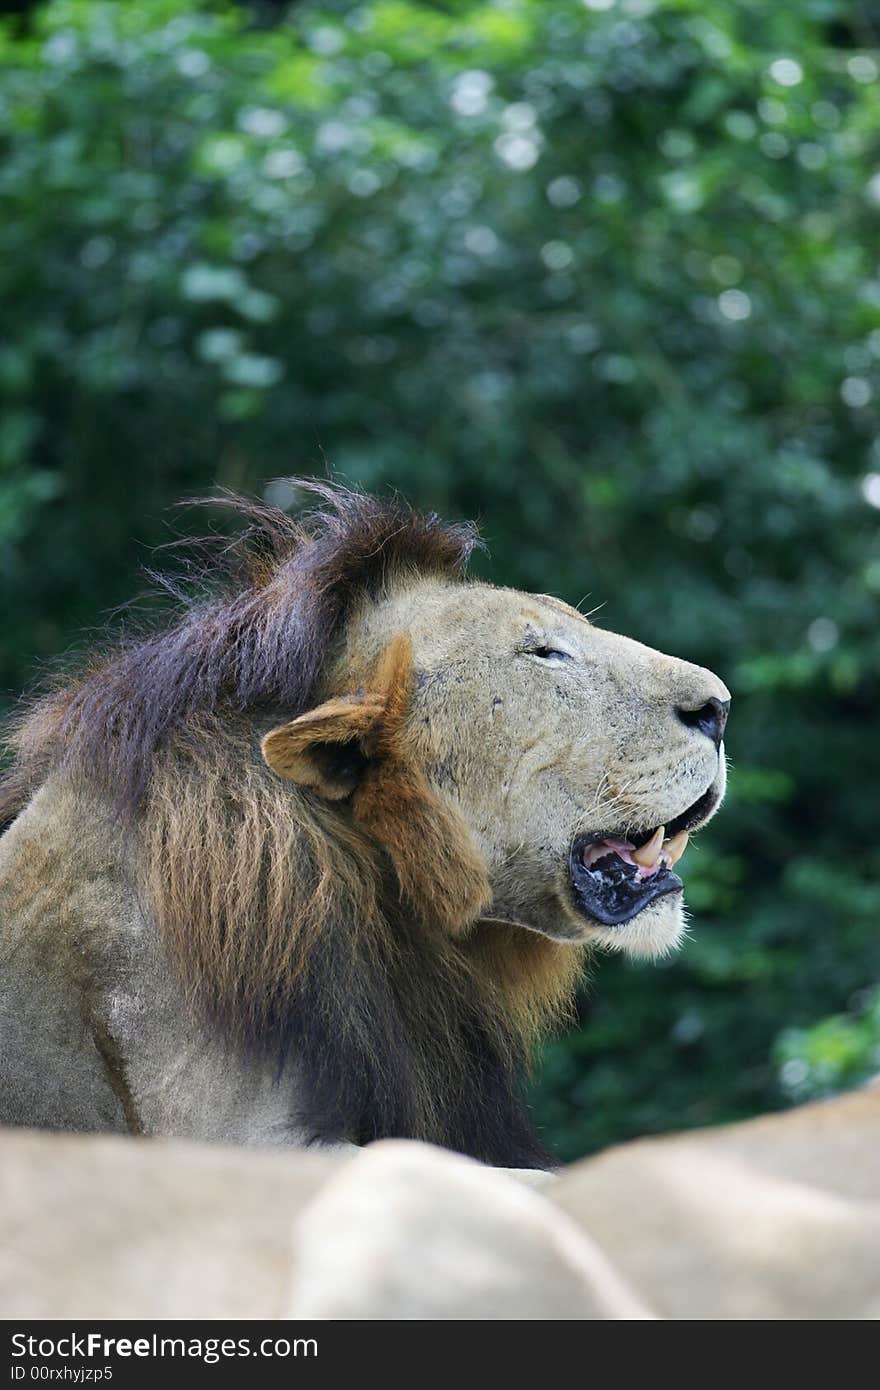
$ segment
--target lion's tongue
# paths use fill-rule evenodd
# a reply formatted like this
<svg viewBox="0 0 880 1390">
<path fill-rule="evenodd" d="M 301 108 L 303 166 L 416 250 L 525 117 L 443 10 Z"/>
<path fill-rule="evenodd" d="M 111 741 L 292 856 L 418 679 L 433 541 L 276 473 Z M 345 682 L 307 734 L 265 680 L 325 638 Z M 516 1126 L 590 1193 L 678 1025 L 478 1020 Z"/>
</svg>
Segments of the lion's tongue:
<svg viewBox="0 0 880 1390">
<path fill-rule="evenodd" d="M 586 846 L 582 855 L 582 862 L 587 869 L 599 860 L 611 854 L 618 856 L 621 860 L 635 868 L 637 881 L 642 881 L 653 876 L 665 865 L 673 866 L 683 853 L 688 841 L 687 832 L 680 832 L 664 844 L 665 827 L 660 826 L 648 841 L 637 849 L 631 842 L 618 838 L 610 837 Z"/>
<path fill-rule="evenodd" d="M 650 877 L 657 873 L 663 861 L 659 850 L 655 862 L 649 865 L 640 864 L 634 858 L 635 846 L 627 841 L 615 838 L 608 838 L 587 846 L 583 851 L 582 860 L 585 867 L 589 868 L 599 860 L 613 853 L 636 869 L 636 879 L 640 881 Z"/>
</svg>

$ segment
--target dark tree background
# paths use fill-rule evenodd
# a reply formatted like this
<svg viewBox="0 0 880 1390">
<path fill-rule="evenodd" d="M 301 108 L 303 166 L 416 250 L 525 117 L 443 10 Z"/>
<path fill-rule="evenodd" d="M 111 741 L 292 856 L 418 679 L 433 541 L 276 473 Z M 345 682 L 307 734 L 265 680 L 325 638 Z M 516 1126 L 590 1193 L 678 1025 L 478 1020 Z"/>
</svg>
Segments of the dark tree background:
<svg viewBox="0 0 880 1390">
<path fill-rule="evenodd" d="M 371 489 L 391 485 L 444 514 L 482 518 L 494 579 L 601 606 L 595 620 L 720 671 L 735 692 L 729 807 L 686 857 L 694 936 L 680 956 L 657 967 L 602 960 L 583 996 L 583 1027 L 548 1048 L 534 1091 L 538 1118 L 564 1158 L 636 1133 L 738 1117 L 857 1081 L 880 1066 L 878 849 L 876 839 L 880 457 L 880 96 L 877 6 L 821 0 L 774 7 L 761 0 L 542 0 L 257 4 L 53 0 L 8 18 L 0 46 L 0 392 L 0 570 L 3 598 L 2 686 L 10 702 L 38 669 L 135 592 L 151 545 L 169 538 L 168 505 L 219 483 L 296 503 L 274 476 L 327 469 Z"/>
</svg>

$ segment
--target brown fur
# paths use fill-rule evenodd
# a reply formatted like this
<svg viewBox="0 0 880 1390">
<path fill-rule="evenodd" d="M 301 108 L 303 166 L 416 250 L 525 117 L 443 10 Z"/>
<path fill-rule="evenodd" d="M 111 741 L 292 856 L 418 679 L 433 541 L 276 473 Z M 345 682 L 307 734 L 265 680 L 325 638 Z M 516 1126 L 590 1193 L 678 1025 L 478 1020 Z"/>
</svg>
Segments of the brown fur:
<svg viewBox="0 0 880 1390">
<path fill-rule="evenodd" d="M 393 956 L 398 892 L 423 925 L 426 950 L 442 957 L 451 974 L 469 978 L 483 1000 L 488 1018 L 511 1024 L 527 1050 L 566 1009 L 583 960 L 582 951 L 500 923 L 475 930 L 473 925 L 489 894 L 484 868 L 460 817 L 431 791 L 418 769 L 376 768 L 348 805 L 338 807 L 248 761 L 248 732 L 204 723 L 197 736 L 181 739 L 155 770 L 136 843 L 144 892 L 193 1005 L 205 1005 L 236 1032 L 258 1034 L 270 1025 L 273 1010 L 307 971 L 311 948 L 324 934 L 355 923 L 356 933 L 346 946 L 353 952 L 379 943 Z M 394 866 L 397 887 L 389 901 L 385 850 Z M 280 730 L 264 741 L 276 749 Z"/>
<path fill-rule="evenodd" d="M 299 480 L 297 486 L 326 502 L 324 509 L 301 518 L 231 495 L 201 501 L 233 509 L 250 526 L 238 540 L 191 542 L 184 581 L 153 574 L 183 610 L 168 627 L 149 635 L 133 635 L 94 655 L 74 679 L 62 678 L 50 694 L 33 702 L 10 726 L 6 739 L 15 761 L 0 786 L 0 827 L 10 822 L 51 770 L 62 768 L 102 783 L 127 818 L 140 810 L 162 740 L 202 712 L 227 707 L 250 713 L 274 707 L 291 715 L 306 711 L 353 605 L 364 593 L 379 597 L 392 582 L 415 572 L 453 578 L 460 574 L 478 541 L 473 527 L 441 524 L 435 515 L 424 516 L 397 499 L 383 500 L 311 480 Z"/>
<path fill-rule="evenodd" d="M 380 775 L 355 798 L 358 807 L 326 800 L 246 761 L 248 736 L 204 725 L 195 745 L 175 747 L 154 777 L 138 840 L 143 887 L 192 1006 L 215 1020 L 232 1037 L 284 1049 L 289 1011 L 307 994 L 310 1007 L 333 1019 L 355 1049 L 365 1050 L 405 1076 L 406 1110 L 389 1131 L 470 1149 L 466 1133 L 448 1138 L 444 1113 L 451 1096 L 472 1092 L 474 1060 L 460 1044 L 471 1022 L 485 1032 L 506 1075 L 513 1075 L 551 1025 L 568 1011 L 584 952 L 505 924 L 474 925 L 473 914 L 485 892 L 485 876 L 463 824 L 413 775 L 400 786 Z M 534 1162 L 536 1155 L 516 1150 L 505 1155 L 515 1162 Z M 391 988 L 400 1017 L 393 1020 L 384 995 Z M 506 1151 L 485 1149 L 480 1156 L 502 1162 Z M 373 1138 L 368 1119 L 355 1138 Z M 467 900 L 469 874 L 475 897 Z M 386 850 L 396 873 L 389 876 Z"/>
<path fill-rule="evenodd" d="M 411 697 L 413 656 L 405 636 L 390 642 L 363 692 L 341 691 L 314 705 L 352 606 L 366 594 L 382 594 L 416 571 L 456 576 L 475 538 L 464 528 L 447 528 L 395 504 L 323 488 L 330 509 L 306 523 L 241 503 L 258 536 L 230 552 L 245 585 L 226 597 L 203 599 L 165 632 L 122 645 L 73 682 L 33 706 L 12 734 L 17 760 L 0 796 L 10 819 L 51 772 L 103 792 L 123 816 L 145 909 L 157 924 L 191 1007 L 238 1041 L 311 1057 L 318 1110 L 322 1087 L 349 1089 L 336 1106 L 340 1115 L 362 1108 L 346 1134 L 334 1134 L 335 1112 L 313 1123 L 316 1135 L 368 1139 L 395 1132 L 449 1143 L 500 1163 L 536 1161 L 513 1100 L 515 1069 L 550 1023 L 567 1010 L 583 951 L 502 923 L 475 924 L 491 897 L 485 867 L 461 815 L 431 787 L 401 738 Z M 327 1081 L 325 1052 L 335 1046 L 354 1077 Z M 354 772 L 332 752 L 347 744 L 358 753 Z M 272 772 L 256 749 L 260 734 Z"/>
<path fill-rule="evenodd" d="M 402 894 L 423 920 L 432 921 L 454 934 L 469 927 L 492 900 L 486 869 L 462 819 L 429 788 L 424 772 L 407 752 L 403 732 L 412 693 L 412 646 L 407 634 L 399 634 L 385 649 L 365 691 L 354 696 L 336 697 L 263 738 L 262 753 L 271 768 L 289 780 L 317 790 L 330 801 L 350 795 L 354 822 L 385 848 L 394 866 Z M 367 763 L 356 783 L 353 774 L 341 777 L 332 766 L 328 775 L 320 760 L 320 754 L 356 743 Z"/>
</svg>

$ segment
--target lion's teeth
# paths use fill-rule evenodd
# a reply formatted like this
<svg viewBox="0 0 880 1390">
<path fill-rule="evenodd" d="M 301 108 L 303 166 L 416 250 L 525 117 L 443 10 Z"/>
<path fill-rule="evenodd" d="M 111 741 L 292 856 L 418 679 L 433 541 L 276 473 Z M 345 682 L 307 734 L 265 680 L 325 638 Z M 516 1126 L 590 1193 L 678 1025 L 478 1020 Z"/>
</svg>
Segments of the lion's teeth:
<svg viewBox="0 0 880 1390">
<path fill-rule="evenodd" d="M 661 826 L 655 832 L 649 841 L 639 849 L 632 850 L 631 857 L 636 863 L 646 868 L 650 868 L 655 865 L 659 857 L 663 842 L 665 827 Z"/>
<path fill-rule="evenodd" d="M 689 835 L 687 831 L 680 831 L 663 847 L 669 861 L 670 865 L 673 865 L 680 859 L 686 848 L 689 840 Z"/>
</svg>

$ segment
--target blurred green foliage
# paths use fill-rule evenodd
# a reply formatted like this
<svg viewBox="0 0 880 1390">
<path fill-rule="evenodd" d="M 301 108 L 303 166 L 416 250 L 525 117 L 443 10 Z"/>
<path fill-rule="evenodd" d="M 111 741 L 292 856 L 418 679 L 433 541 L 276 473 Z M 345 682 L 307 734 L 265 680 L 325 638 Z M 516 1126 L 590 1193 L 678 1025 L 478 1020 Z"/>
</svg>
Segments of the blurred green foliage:
<svg viewBox="0 0 880 1390">
<path fill-rule="evenodd" d="M 584 1027 L 549 1046 L 534 1093 L 538 1118 L 564 1158 L 633 1134 L 742 1116 L 859 1079 L 877 1063 L 877 1022 L 864 993 L 880 976 L 880 853 L 871 831 L 879 773 L 880 421 L 880 83 L 870 11 L 843 0 L 772 6 L 761 0 L 472 0 L 297 4 L 269 28 L 227 3 L 53 0 L 0 40 L 0 391 L 0 568 L 5 602 L 1 686 L 13 693 L 45 659 L 133 592 L 147 545 L 168 537 L 167 504 L 214 484 L 255 490 L 277 474 L 325 467 L 371 489 L 389 484 L 447 515 L 482 517 L 496 579 L 601 607 L 595 620 L 720 671 L 736 694 L 728 746 L 734 765 L 728 808 L 686 857 L 695 934 L 680 957 L 656 967 L 601 961 L 583 1000 Z"/>
<path fill-rule="evenodd" d="M 794 1101 L 816 1100 L 874 1078 L 880 1071 L 880 991 L 865 991 L 863 999 L 856 998 L 849 1013 L 830 1017 L 808 1029 L 786 1029 L 780 1036 L 776 1050 L 782 1085 L 787 1096 Z"/>
</svg>

